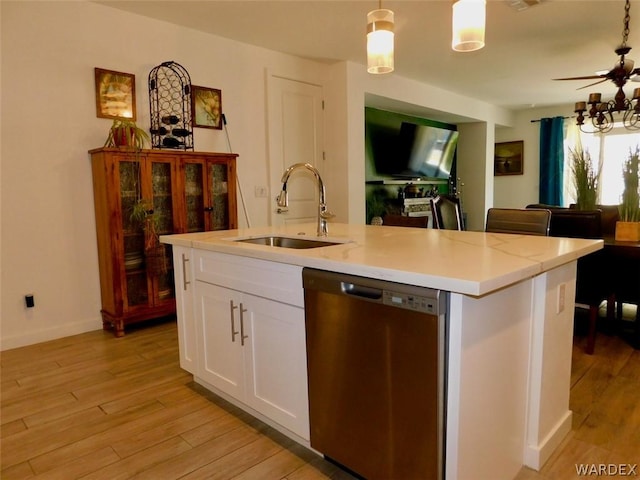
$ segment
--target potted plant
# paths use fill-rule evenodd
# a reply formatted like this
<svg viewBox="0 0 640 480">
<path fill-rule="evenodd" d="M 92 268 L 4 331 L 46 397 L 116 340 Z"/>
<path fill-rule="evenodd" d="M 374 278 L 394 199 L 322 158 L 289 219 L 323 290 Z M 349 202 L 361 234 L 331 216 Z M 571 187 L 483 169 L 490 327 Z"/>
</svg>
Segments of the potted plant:
<svg viewBox="0 0 640 480">
<path fill-rule="evenodd" d="M 382 218 L 386 212 L 386 203 L 384 198 L 378 190 L 369 194 L 366 199 L 366 204 L 367 216 L 371 225 L 383 225 L 383 220 Z"/>
<path fill-rule="evenodd" d="M 629 151 L 629 156 L 623 166 L 623 173 L 624 189 L 619 207 L 620 220 L 616 223 L 615 239 L 622 241 L 640 241 L 640 200 L 639 181 L 640 147 L 636 147 L 635 151 Z"/>
<path fill-rule="evenodd" d="M 576 197 L 576 208 L 580 210 L 595 210 L 597 202 L 599 174 L 594 169 L 589 152 L 581 149 L 569 150 L 572 160 L 571 169 Z"/>
<path fill-rule="evenodd" d="M 133 148 L 138 151 L 144 148 L 150 141 L 149 135 L 142 129 L 138 127 L 134 121 L 126 119 L 114 119 L 113 123 L 110 129 L 109 134 L 105 143 L 105 147 L 126 147 Z"/>
</svg>

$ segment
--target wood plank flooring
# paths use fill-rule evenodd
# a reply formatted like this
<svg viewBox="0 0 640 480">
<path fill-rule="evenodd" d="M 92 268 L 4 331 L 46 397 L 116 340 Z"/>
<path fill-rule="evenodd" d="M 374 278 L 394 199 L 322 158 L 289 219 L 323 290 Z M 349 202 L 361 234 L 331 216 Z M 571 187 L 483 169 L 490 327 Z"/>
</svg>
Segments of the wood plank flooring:
<svg viewBox="0 0 640 480">
<path fill-rule="evenodd" d="M 129 331 L 124 338 L 114 338 L 110 332 L 97 331 L 7 351 L 1 353 L 1 475 L 2 480 L 23 479 L 224 479 L 286 479 L 290 480 L 353 479 L 350 475 L 193 383 L 190 375 L 179 368 L 175 322 L 167 322 Z M 595 356 L 583 354 L 583 338 L 577 338 L 573 358 L 571 407 L 574 411 L 574 429 L 540 473 L 523 468 L 517 480 L 563 479 L 576 478 L 575 463 L 640 463 L 640 355 L 619 338 L 600 334 L 597 340 Z"/>
</svg>

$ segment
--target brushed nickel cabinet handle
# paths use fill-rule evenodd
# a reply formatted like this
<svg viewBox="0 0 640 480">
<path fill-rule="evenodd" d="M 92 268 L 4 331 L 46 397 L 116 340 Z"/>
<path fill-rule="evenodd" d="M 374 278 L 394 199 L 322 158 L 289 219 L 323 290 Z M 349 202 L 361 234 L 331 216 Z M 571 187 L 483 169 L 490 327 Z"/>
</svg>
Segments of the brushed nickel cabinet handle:
<svg viewBox="0 0 640 480">
<path fill-rule="evenodd" d="M 186 257 L 184 253 L 182 253 L 182 258 L 183 278 L 183 290 L 187 292 L 187 287 L 191 282 L 187 280 L 187 275 L 186 264 L 189 260 L 190 259 Z"/>
<path fill-rule="evenodd" d="M 238 306 L 234 304 L 233 300 L 230 300 L 230 310 L 231 332 L 231 338 L 232 342 L 235 342 L 235 337 L 239 332 L 235 331 L 234 310 L 238 308 Z"/>
<path fill-rule="evenodd" d="M 241 345 L 244 346 L 244 340 L 249 337 L 248 336 L 244 334 L 244 313 L 248 311 L 244 308 L 242 303 L 240 303 L 240 329 L 241 341 Z"/>
</svg>

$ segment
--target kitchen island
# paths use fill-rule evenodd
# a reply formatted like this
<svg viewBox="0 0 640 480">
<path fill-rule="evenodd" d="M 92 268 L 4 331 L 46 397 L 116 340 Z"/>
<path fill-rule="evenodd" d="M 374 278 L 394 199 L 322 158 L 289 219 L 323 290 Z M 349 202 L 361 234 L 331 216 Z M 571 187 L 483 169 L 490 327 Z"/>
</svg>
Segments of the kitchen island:
<svg viewBox="0 0 640 480">
<path fill-rule="evenodd" d="M 267 235 L 314 239 L 316 224 L 307 224 L 164 236 L 160 240 L 173 245 L 180 334 L 181 365 L 193 373 L 196 380 L 235 402 L 308 447 L 308 419 L 305 415 L 306 375 L 298 364 L 304 362 L 303 299 L 301 269 L 306 267 L 449 291 L 448 317 L 445 473 L 447 479 L 476 479 L 513 478 L 524 464 L 538 470 L 572 427 L 569 399 L 576 259 L 602 248 L 602 240 L 592 240 L 357 225 L 331 224 L 328 239 L 335 245 L 306 249 L 293 249 L 237 241 Z M 259 305 L 264 312 L 278 308 L 271 318 L 288 318 L 292 321 L 279 331 L 286 337 L 277 355 L 283 355 L 281 365 L 291 369 L 287 377 L 291 384 L 268 389 L 270 399 L 231 390 L 229 376 L 206 367 L 213 349 L 225 356 L 224 346 L 207 344 L 203 315 L 197 313 L 207 305 L 222 311 L 219 291 L 209 294 L 206 286 L 225 287 L 230 293 L 243 292 L 244 297 L 231 297 L 231 324 L 234 332 L 234 305 Z M 258 376 L 269 377 L 272 368 L 260 373 L 259 348 L 252 344 L 252 352 L 244 354 L 243 365 L 251 365 L 251 385 L 270 383 L 256 380 Z M 215 385 L 223 377 L 226 385 Z M 262 334 L 274 335 L 275 328 Z M 247 335 L 237 332 L 243 342 Z M 274 300 L 266 306 L 264 299 Z"/>
</svg>

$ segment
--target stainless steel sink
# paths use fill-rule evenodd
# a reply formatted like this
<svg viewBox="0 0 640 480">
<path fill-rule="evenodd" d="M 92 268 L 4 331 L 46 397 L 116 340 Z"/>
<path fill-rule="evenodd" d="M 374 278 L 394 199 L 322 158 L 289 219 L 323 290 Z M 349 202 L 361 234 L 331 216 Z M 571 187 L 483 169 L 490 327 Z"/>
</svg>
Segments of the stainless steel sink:
<svg viewBox="0 0 640 480">
<path fill-rule="evenodd" d="M 234 240 L 238 242 L 249 243 L 262 245 L 279 247 L 297 249 L 303 249 L 323 247 L 342 244 L 339 242 L 325 241 L 316 239 L 298 238 L 275 236 L 265 236 L 261 237 L 258 237 Z"/>
</svg>

